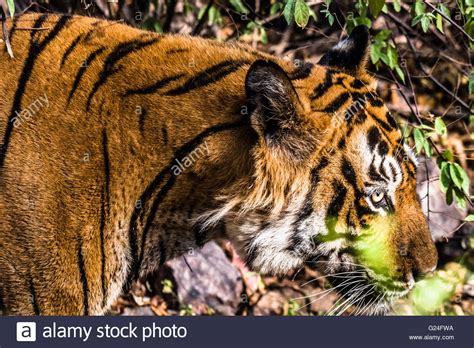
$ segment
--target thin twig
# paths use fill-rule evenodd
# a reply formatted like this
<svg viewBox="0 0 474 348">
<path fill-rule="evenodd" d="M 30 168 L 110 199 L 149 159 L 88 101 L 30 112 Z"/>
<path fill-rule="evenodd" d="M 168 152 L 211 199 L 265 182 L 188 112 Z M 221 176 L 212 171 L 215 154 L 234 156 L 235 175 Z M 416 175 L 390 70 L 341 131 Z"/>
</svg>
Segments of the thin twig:
<svg viewBox="0 0 474 348">
<path fill-rule="evenodd" d="M 2 33 L 3 39 L 5 43 L 7 50 L 7 51 L 11 58 L 14 58 L 14 56 L 11 45 L 9 39 L 8 31 L 6 25 L 6 15 L 3 9 L 3 7 L 0 7 L 1 18 L 2 26 Z"/>
<path fill-rule="evenodd" d="M 448 17 L 434 6 L 432 4 L 425 0 L 422 1 L 427 5 L 433 10 L 437 12 L 439 14 L 452 25 L 458 29 L 461 32 L 468 38 L 470 42 L 474 42 L 474 38 L 473 38 L 460 26 L 455 22 L 451 20 L 452 19 Z"/>
</svg>

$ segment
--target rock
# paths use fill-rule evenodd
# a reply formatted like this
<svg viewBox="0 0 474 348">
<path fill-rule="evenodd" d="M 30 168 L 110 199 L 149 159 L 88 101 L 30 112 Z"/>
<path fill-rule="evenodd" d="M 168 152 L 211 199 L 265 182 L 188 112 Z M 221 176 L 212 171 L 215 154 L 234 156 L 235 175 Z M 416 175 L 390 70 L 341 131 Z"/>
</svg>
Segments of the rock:
<svg viewBox="0 0 474 348">
<path fill-rule="evenodd" d="M 241 274 L 232 264 L 226 256 L 222 249 L 214 242 L 208 242 L 201 250 L 195 251 L 193 255 L 185 255 L 186 259 L 179 257 L 166 263 L 166 265 L 171 271 L 176 284 L 175 290 L 179 303 L 183 306 L 191 305 L 195 314 L 205 314 L 208 307 L 212 308 L 216 313 L 228 315 L 235 314 L 240 304 L 240 296 L 243 290 L 243 286 Z"/>
<path fill-rule="evenodd" d="M 434 160 L 426 159 L 426 164 L 424 159 L 420 157 L 420 163 L 417 170 L 417 193 L 420 198 L 423 211 L 426 216 L 428 212 L 428 200 L 427 196 L 429 184 L 429 206 L 430 210 L 429 219 L 429 227 L 435 241 L 440 241 L 450 237 L 463 221 L 468 213 L 458 208 L 455 204 L 447 205 L 445 198 L 445 194 L 440 190 L 439 180 L 434 180 L 439 178 L 440 172 Z"/>
</svg>

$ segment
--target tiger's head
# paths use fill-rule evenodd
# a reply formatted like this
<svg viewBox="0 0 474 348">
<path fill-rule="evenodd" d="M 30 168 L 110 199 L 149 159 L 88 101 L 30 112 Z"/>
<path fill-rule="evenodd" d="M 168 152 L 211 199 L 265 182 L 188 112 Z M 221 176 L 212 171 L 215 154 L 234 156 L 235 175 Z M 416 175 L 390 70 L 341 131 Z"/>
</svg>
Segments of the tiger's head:
<svg viewBox="0 0 474 348">
<path fill-rule="evenodd" d="M 340 42 L 325 55 L 317 65 L 304 65 L 295 73 L 287 73 L 279 64 L 262 60 L 254 62 L 247 72 L 245 85 L 251 126 L 256 134 L 256 143 L 252 150 L 253 172 L 251 182 L 244 182 L 228 194 L 226 205 L 210 219 L 226 218 L 226 229 L 250 267 L 263 273 L 283 274 L 301 267 L 310 260 L 321 262 L 333 286 L 348 299 L 346 305 L 355 304 L 378 313 L 387 310 L 391 300 L 404 295 L 413 287 L 417 276 L 433 270 L 437 262 L 437 253 L 416 193 L 416 158 L 405 144 L 395 121 L 371 86 L 372 81 L 365 68 L 369 39 L 368 28 L 361 26 L 354 29 L 349 37 Z"/>
</svg>

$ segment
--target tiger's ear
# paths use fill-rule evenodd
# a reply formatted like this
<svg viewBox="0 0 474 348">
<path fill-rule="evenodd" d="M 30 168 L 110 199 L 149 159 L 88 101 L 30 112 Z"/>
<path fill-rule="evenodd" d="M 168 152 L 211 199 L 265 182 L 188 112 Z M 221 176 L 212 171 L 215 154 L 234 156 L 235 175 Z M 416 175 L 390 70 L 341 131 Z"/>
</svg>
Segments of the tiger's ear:
<svg viewBox="0 0 474 348">
<path fill-rule="evenodd" d="M 342 69 L 355 76 L 363 75 L 368 57 L 369 39 L 369 31 L 367 27 L 363 25 L 359 25 L 353 29 L 350 35 L 341 41 L 335 46 L 332 48 L 320 59 L 319 64 L 331 67 L 334 67 Z"/>
<path fill-rule="evenodd" d="M 257 133 L 263 138 L 268 148 L 288 152 L 293 156 L 301 157 L 308 147 L 302 146 L 302 142 L 304 137 L 302 117 L 302 106 L 297 94 L 289 78 L 284 70 L 274 62 L 262 60 L 257 60 L 252 64 L 247 73 L 245 84 L 247 99 L 251 112 L 250 118 L 252 126 Z"/>
</svg>

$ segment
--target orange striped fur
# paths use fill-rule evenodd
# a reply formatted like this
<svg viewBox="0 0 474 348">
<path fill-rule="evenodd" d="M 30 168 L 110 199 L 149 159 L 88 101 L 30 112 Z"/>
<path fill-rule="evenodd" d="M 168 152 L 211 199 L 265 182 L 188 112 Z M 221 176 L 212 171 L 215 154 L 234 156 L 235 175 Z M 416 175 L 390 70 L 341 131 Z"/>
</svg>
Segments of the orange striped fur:
<svg viewBox="0 0 474 348">
<path fill-rule="evenodd" d="M 288 62 L 237 43 L 224 43 L 186 36 L 153 34 L 113 22 L 75 16 L 24 14 L 7 23 L 15 58 L 8 57 L 4 44 L 0 44 L 0 240 L 0 298 L 8 314 L 29 315 L 93 315 L 105 313 L 130 282 L 158 268 L 166 260 L 203 245 L 207 241 L 224 235 L 232 240 L 250 267 L 265 273 L 286 273 L 314 257 L 328 260 L 328 271 L 353 270 L 356 275 L 359 263 L 367 270 L 364 284 L 372 285 L 376 294 L 384 289 L 370 260 L 353 253 L 354 239 L 374 231 L 376 224 L 385 226 L 382 252 L 390 261 L 382 278 L 394 282 L 399 294 L 411 286 L 413 274 L 427 271 L 436 264 L 436 253 L 415 193 L 415 163 L 403 142 L 394 120 L 370 86 L 374 83 L 365 68 L 368 33 L 360 28 L 323 58 L 319 65 Z M 387 298 L 383 296 L 377 305 L 383 309 Z M 385 205 L 372 204 L 381 196 Z M 387 181 L 375 187 L 373 181 Z M 367 304 L 371 296 L 360 301 Z"/>
</svg>

